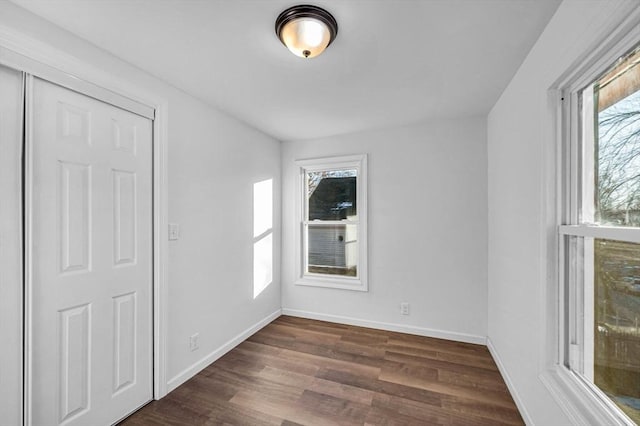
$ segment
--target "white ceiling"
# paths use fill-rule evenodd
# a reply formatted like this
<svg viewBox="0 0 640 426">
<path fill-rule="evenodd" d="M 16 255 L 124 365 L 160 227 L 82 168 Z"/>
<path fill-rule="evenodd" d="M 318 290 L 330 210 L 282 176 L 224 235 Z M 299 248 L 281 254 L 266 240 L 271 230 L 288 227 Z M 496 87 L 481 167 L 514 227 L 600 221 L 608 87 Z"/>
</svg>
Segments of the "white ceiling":
<svg viewBox="0 0 640 426">
<path fill-rule="evenodd" d="M 320 57 L 304 60 L 293 55 L 280 43 L 274 31 L 274 21 L 282 10 L 297 3 L 290 0 L 13 0 L 18 4 L 204 101 L 281 140 L 298 140 L 400 125 L 432 119 L 478 115 L 488 113 L 557 8 L 559 0 L 313 0 L 314 4 L 329 10 L 338 21 L 339 33 L 334 43 Z"/>
</svg>

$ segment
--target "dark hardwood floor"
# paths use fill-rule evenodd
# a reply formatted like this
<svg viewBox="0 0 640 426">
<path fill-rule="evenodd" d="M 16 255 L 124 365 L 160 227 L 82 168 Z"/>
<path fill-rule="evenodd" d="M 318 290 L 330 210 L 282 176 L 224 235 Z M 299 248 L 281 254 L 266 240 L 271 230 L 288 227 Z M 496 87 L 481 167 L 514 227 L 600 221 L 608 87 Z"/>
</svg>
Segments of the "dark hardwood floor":
<svg viewBox="0 0 640 426">
<path fill-rule="evenodd" d="M 124 421 L 121 425 L 298 425 L 522 425 L 523 421 L 487 348 L 482 346 L 291 317 L 282 316 L 238 346 L 160 401 L 153 401 Z"/>
</svg>

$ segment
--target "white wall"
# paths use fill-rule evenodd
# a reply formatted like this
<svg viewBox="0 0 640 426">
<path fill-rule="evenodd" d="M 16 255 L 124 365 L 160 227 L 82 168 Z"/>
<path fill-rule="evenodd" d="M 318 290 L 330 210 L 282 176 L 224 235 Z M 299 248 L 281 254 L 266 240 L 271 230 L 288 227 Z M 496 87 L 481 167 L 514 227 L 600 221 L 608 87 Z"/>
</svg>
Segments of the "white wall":
<svg viewBox="0 0 640 426">
<path fill-rule="evenodd" d="M 486 219 L 486 130 L 484 118 L 469 118 L 340 136 L 317 140 L 284 143 L 282 151 L 283 185 L 283 215 L 282 296 L 284 312 L 313 317 L 470 341 L 483 342 L 486 335 Z M 294 161 L 300 159 L 368 153 L 369 292 L 361 292 L 294 285 L 295 271 L 295 187 L 297 172 Z M 399 302 L 411 302 L 410 316 L 400 316 Z"/>
<path fill-rule="evenodd" d="M 186 378 L 205 363 L 232 339 L 280 308 L 279 264 L 280 180 L 280 142 L 241 123 L 61 29 L 6 1 L 0 1 L 0 45 L 3 41 L 1 35 L 17 32 L 34 40 L 34 45 L 44 43 L 74 57 L 82 64 L 91 64 L 92 70 L 72 66 L 64 70 L 92 80 L 118 90 L 150 93 L 168 101 L 168 117 L 169 221 L 180 224 L 181 240 L 169 243 L 167 379 L 175 386 Z M 274 282 L 254 300 L 253 293 L 253 183 L 274 178 Z M 200 350 L 189 352 L 189 335 L 198 332 Z M 51 61 L 56 62 L 60 56 L 52 53 Z"/>
<path fill-rule="evenodd" d="M 280 143 L 209 109 L 197 108 L 202 105 L 187 97 L 173 101 L 170 111 L 170 122 L 180 124 L 170 142 L 169 154 L 170 158 L 170 220 L 180 224 L 181 240 L 170 243 L 169 281 L 169 328 L 170 336 L 169 378 L 174 376 L 239 333 L 280 308 L 279 258 L 280 244 Z M 254 300 L 253 294 L 253 184 L 268 179 L 273 179 L 274 198 L 274 268 L 273 283 Z M 199 332 L 201 349 L 197 352 L 188 352 L 189 335 Z"/>
<path fill-rule="evenodd" d="M 549 347 L 548 341 L 554 330 L 548 328 L 557 306 L 553 286 L 555 278 L 553 268 L 553 241 L 555 230 L 554 188 L 555 112 L 556 99 L 550 99 L 549 90 L 564 73 L 579 59 L 589 53 L 622 16 L 619 10 L 633 2 L 572 0 L 563 2 L 523 64 L 488 116 L 488 216 L 489 220 L 488 293 L 488 333 L 489 343 L 503 368 L 516 400 L 527 423 L 543 425 L 569 424 L 570 420 L 540 380 L 540 374 L 548 367 Z"/>
</svg>

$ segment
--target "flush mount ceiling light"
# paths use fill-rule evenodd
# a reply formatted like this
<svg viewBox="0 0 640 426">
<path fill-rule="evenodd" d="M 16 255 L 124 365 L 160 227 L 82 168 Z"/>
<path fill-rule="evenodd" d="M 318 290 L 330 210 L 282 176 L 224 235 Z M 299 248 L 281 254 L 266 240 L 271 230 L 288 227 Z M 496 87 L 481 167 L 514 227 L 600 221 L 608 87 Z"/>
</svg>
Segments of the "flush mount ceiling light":
<svg viewBox="0 0 640 426">
<path fill-rule="evenodd" d="M 321 54 L 331 43 L 336 37 L 338 30 L 338 26 L 334 17 L 328 12 L 320 7 L 309 5 L 298 5 L 287 9 L 280 14 L 276 20 L 275 27 L 276 33 L 281 41 L 291 52 L 300 57 L 307 58 L 312 58 Z"/>
</svg>

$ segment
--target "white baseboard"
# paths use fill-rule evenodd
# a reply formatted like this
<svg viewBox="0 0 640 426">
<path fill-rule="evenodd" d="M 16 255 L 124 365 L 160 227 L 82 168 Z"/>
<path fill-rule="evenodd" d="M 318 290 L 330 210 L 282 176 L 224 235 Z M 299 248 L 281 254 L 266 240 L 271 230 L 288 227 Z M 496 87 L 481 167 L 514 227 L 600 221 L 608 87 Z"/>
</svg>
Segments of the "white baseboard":
<svg viewBox="0 0 640 426">
<path fill-rule="evenodd" d="M 234 337 L 217 349 L 181 372 L 167 382 L 167 392 L 169 393 L 204 369 L 248 338 L 277 318 L 282 314 L 282 310 L 279 309 Z"/>
<path fill-rule="evenodd" d="M 404 333 L 423 336 L 476 344 L 486 345 L 486 337 L 482 336 L 462 333 L 445 331 L 414 326 L 410 325 L 381 322 L 341 316 L 311 312 L 286 308 L 282 308 L 282 314 L 292 316 L 331 322 L 364 327 Z"/>
<path fill-rule="evenodd" d="M 526 407 L 519 394 L 498 353 L 489 337 L 487 337 L 486 342 L 487 347 L 495 362 L 503 378 L 526 425 L 533 425 L 534 423 L 526 408 Z"/>
</svg>

